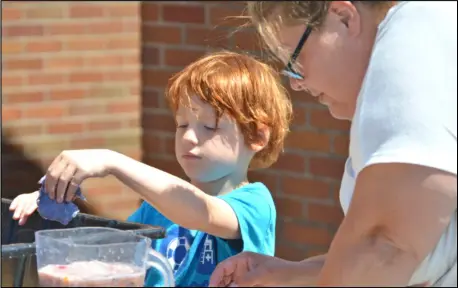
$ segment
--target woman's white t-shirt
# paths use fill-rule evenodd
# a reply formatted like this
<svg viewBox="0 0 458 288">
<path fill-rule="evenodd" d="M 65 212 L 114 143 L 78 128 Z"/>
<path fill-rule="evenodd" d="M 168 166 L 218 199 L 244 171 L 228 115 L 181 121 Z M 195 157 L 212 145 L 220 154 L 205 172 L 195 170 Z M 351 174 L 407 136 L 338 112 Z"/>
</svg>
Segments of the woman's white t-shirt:
<svg viewBox="0 0 458 288">
<path fill-rule="evenodd" d="M 457 1 L 450 2 L 401 2 L 391 9 L 379 27 L 369 66 L 358 99 L 357 108 L 352 122 L 349 154 L 340 190 L 340 200 L 343 211 L 347 212 L 355 186 L 355 178 L 363 168 L 376 163 L 408 163 L 432 167 L 447 171 L 456 175 L 457 171 Z M 457 217 L 455 212 L 450 223 L 436 247 L 417 269 L 410 282 L 411 285 L 428 281 L 436 287 L 457 286 Z"/>
</svg>

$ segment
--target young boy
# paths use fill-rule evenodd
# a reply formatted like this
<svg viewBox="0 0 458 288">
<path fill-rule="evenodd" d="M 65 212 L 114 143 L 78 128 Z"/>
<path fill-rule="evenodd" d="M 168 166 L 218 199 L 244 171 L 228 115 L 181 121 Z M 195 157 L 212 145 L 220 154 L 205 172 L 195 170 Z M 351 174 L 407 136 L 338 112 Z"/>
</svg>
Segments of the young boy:
<svg viewBox="0 0 458 288">
<path fill-rule="evenodd" d="M 189 65 L 170 80 L 166 95 L 175 116 L 176 125 L 175 150 L 176 157 L 191 183 L 110 150 L 87 150 L 65 151 L 53 162 L 46 176 L 45 188 L 50 198 L 59 201 L 71 201 L 77 188 L 85 178 L 113 175 L 140 195 L 146 201 L 127 219 L 129 221 L 161 226 L 167 229 L 167 238 L 154 241 L 153 247 L 167 258 L 174 271 L 177 286 L 207 286 L 209 278 L 219 262 L 242 251 L 250 251 L 274 256 L 276 213 L 273 200 L 267 188 L 261 183 L 248 183 L 247 174 L 249 169 L 266 168 L 275 162 L 282 149 L 292 112 L 291 104 L 277 74 L 268 66 L 248 56 L 229 52 L 221 52 L 208 55 Z M 12 203 L 11 210 L 21 211 L 13 217 L 22 221 L 36 209 L 37 192 L 19 196 Z M 159 284 L 156 278 L 150 271 L 144 285 L 150 286 Z"/>
</svg>

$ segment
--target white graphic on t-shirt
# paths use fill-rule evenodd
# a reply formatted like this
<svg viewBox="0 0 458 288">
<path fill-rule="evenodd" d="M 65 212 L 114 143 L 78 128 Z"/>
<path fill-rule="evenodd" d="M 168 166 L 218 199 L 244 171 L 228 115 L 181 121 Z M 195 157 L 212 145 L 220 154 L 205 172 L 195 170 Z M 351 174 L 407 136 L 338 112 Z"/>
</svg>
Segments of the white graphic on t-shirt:
<svg viewBox="0 0 458 288">
<path fill-rule="evenodd" d="M 204 244 L 204 248 L 202 252 L 201 259 L 200 263 L 204 264 L 209 261 L 212 265 L 213 263 L 213 243 L 207 234 Z"/>
<path fill-rule="evenodd" d="M 177 271 L 180 266 L 185 258 L 190 248 L 190 246 L 187 238 L 185 237 L 179 237 L 174 239 L 168 244 L 167 248 L 167 252 L 166 256 L 170 264 L 174 271 Z"/>
</svg>

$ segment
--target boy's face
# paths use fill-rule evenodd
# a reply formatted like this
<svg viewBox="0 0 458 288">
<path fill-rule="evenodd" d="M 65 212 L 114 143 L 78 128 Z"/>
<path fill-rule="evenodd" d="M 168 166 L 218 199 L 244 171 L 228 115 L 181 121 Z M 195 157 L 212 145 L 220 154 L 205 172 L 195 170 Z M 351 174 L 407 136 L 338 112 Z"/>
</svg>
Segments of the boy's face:
<svg viewBox="0 0 458 288">
<path fill-rule="evenodd" d="M 244 138 L 236 122 L 229 115 L 222 115 L 216 127 L 216 114 L 213 108 L 208 104 L 203 102 L 197 97 L 191 97 L 190 109 L 181 105 L 176 112 L 176 121 L 177 125 L 175 141 L 175 152 L 178 162 L 184 170 L 186 174 L 191 180 L 201 182 L 209 182 L 218 180 L 242 169 L 247 170 L 250 161 L 255 152 L 245 145 Z"/>
</svg>

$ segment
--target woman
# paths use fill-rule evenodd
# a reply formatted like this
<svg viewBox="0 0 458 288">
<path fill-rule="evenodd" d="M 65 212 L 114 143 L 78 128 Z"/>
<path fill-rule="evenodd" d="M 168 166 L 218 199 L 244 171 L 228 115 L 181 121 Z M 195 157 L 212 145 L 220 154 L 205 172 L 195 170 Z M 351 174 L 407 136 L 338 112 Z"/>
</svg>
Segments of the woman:
<svg viewBox="0 0 458 288">
<path fill-rule="evenodd" d="M 293 89 L 307 91 L 328 107 L 333 117 L 352 121 L 349 154 L 340 189 L 340 200 L 345 217 L 334 238 L 327 254 L 296 262 L 255 254 L 243 253 L 220 263 L 212 277 L 211 286 L 300 286 L 304 285 L 325 286 L 403 286 L 425 283 L 436 287 L 456 286 L 457 210 L 456 201 L 457 179 L 457 63 L 457 6 L 456 2 L 427 2 L 343 1 L 279 1 L 267 2 L 248 2 L 248 14 L 267 47 L 286 65 L 285 74 L 290 77 L 290 84 Z"/>
</svg>

